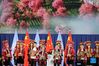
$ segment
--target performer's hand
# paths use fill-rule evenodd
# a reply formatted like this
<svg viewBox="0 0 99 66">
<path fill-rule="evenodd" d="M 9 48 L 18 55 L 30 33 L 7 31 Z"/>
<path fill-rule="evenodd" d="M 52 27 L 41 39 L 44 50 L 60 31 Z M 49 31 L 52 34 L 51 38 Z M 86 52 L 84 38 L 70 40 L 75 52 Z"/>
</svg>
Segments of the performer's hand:
<svg viewBox="0 0 99 66">
<path fill-rule="evenodd" d="M 71 55 L 72 54 L 68 54 L 66 55 L 70 57 Z"/>
</svg>

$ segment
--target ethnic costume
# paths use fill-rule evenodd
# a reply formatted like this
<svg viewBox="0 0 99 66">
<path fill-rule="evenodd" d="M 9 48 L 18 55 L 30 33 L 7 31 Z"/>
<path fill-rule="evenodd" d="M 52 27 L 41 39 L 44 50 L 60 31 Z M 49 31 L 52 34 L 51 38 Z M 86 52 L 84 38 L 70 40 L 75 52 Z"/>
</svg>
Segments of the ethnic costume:
<svg viewBox="0 0 99 66">
<path fill-rule="evenodd" d="M 4 40 L 3 43 L 2 53 L 3 65 L 8 66 L 10 66 L 11 55 L 11 51 L 9 47 L 8 40 Z"/>
<path fill-rule="evenodd" d="M 20 41 L 17 41 L 17 43 L 15 49 L 13 56 L 14 56 L 14 64 L 17 66 L 18 62 L 18 58 L 19 48 Z"/>
<path fill-rule="evenodd" d="M 3 66 L 2 63 L 2 59 L 0 54 L 0 65 Z"/>
<path fill-rule="evenodd" d="M 31 62 L 30 53 L 33 48 L 34 44 L 34 40 L 31 40 L 29 46 L 28 53 L 29 51 L 28 56 L 29 64 L 31 64 Z"/>
<path fill-rule="evenodd" d="M 61 43 L 60 45 L 61 41 L 57 41 L 56 44 L 54 52 L 54 66 L 60 66 L 62 58 L 62 52 Z"/>
<path fill-rule="evenodd" d="M 30 51 L 29 55 L 30 53 L 30 56 L 31 66 L 36 66 L 37 58 L 37 53 L 38 51 L 36 46 L 36 42 L 34 42 L 33 47 Z"/>
<path fill-rule="evenodd" d="M 85 50 L 83 42 L 80 42 L 80 43 L 77 53 L 77 61 L 80 61 L 82 66 L 84 66 L 85 62 L 85 52 L 84 48 Z"/>
<path fill-rule="evenodd" d="M 96 46 L 94 51 L 96 52 L 94 54 L 96 58 L 96 66 L 98 66 L 99 64 L 99 41 L 95 41 Z"/>
<path fill-rule="evenodd" d="M 41 40 L 40 43 L 38 55 L 39 60 L 38 58 L 39 66 L 46 66 L 47 64 L 47 52 L 45 50 L 45 40 Z"/>
<path fill-rule="evenodd" d="M 18 65 L 21 65 L 22 66 L 24 62 L 24 50 L 23 45 L 23 41 L 20 41 L 19 43 L 18 56 L 17 61 Z"/>
<path fill-rule="evenodd" d="M 87 41 L 86 40 L 85 45 L 86 43 L 85 54 L 87 58 L 87 65 L 90 65 L 90 58 L 91 58 L 93 53 L 92 50 L 91 45 L 91 41 Z"/>
<path fill-rule="evenodd" d="M 66 44 L 65 55 L 67 63 L 69 66 L 72 65 L 73 66 L 74 64 L 74 58 L 75 52 L 74 47 L 73 43 L 74 44 L 73 42 L 69 42 Z"/>
</svg>

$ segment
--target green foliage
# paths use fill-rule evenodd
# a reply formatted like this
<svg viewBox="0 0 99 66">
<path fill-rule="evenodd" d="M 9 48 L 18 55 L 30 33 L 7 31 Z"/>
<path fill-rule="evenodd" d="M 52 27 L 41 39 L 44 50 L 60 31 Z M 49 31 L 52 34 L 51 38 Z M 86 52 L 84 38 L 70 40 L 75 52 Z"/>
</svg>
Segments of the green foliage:
<svg viewBox="0 0 99 66">
<path fill-rule="evenodd" d="M 78 9 L 70 9 L 68 12 L 69 15 L 72 16 L 77 16 L 78 14 Z"/>
</svg>

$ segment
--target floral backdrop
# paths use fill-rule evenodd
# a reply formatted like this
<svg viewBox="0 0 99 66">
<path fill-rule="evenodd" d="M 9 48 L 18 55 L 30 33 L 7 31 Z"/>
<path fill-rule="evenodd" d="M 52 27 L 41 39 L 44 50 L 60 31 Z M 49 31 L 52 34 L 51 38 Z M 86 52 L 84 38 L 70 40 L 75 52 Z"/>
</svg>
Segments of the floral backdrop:
<svg viewBox="0 0 99 66">
<path fill-rule="evenodd" d="M 46 29 L 50 29 L 54 26 L 51 26 L 52 22 L 51 24 L 51 17 L 58 17 L 62 18 L 66 17 L 67 18 L 69 16 L 75 16 L 79 18 L 80 17 L 84 19 L 89 18 L 89 19 L 94 16 L 97 15 L 98 15 L 99 9 L 99 1 L 97 0 L 70 0 L 72 1 L 68 0 L 2 0 L 1 3 L 1 8 L 2 12 L 0 18 L 0 27 L 5 26 L 9 26 L 15 28 L 23 29 L 23 28 L 27 29 L 25 28 L 31 28 L 29 27 L 38 29 L 41 28 Z M 58 25 L 56 26 L 55 26 L 54 30 L 57 32 L 62 31 L 63 33 L 68 30 L 71 29 L 64 26 Z M 98 17 L 95 18 L 98 19 Z"/>
</svg>

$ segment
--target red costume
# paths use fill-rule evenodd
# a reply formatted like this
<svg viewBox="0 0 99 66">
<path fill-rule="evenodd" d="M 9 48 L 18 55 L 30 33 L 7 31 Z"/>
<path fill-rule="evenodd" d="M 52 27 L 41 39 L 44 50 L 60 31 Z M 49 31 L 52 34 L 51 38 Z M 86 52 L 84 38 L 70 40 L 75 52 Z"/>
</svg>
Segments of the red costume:
<svg viewBox="0 0 99 66">
<path fill-rule="evenodd" d="M 93 53 L 91 46 L 91 41 L 87 41 L 86 40 L 85 45 L 86 43 L 85 54 L 87 58 L 87 65 L 90 65 L 90 57 L 92 57 Z"/>
<path fill-rule="evenodd" d="M 62 50 L 61 45 L 61 41 L 56 41 L 56 45 L 54 51 L 54 66 L 60 66 L 62 58 Z"/>
<path fill-rule="evenodd" d="M 18 65 L 23 65 L 24 61 L 24 47 L 23 49 L 24 44 L 23 41 L 19 41 L 19 48 L 17 48 L 17 61 Z"/>
<path fill-rule="evenodd" d="M 73 42 L 67 42 L 65 52 L 65 58 L 66 58 L 65 62 L 66 60 L 68 65 L 72 65 L 73 66 L 74 64 L 74 54 L 75 56 L 74 44 Z"/>
<path fill-rule="evenodd" d="M 17 43 L 15 49 L 13 56 L 14 56 L 14 62 L 16 66 L 17 64 L 18 59 L 19 47 L 20 41 L 17 41 Z"/>
<path fill-rule="evenodd" d="M 38 53 L 38 50 L 36 46 L 36 42 L 32 41 L 32 43 L 30 44 L 31 46 L 30 48 L 31 48 L 29 52 L 29 56 L 30 56 L 30 62 L 31 62 L 31 66 L 36 66 L 36 63 L 38 58 L 38 54 L 37 54 Z M 32 44 L 32 45 L 31 44 Z"/>
<path fill-rule="evenodd" d="M 94 50 L 94 54 L 96 58 L 96 66 L 98 66 L 99 64 L 99 41 L 95 41 L 96 46 Z"/>
<path fill-rule="evenodd" d="M 81 64 L 82 66 L 86 66 L 84 65 L 85 63 L 84 64 L 85 61 L 85 50 L 83 42 L 80 42 L 79 49 L 78 47 L 77 54 L 77 61 L 82 63 Z"/>
<path fill-rule="evenodd" d="M 45 50 L 45 40 L 41 40 L 40 43 L 38 55 L 39 59 L 39 66 L 46 66 L 47 62 L 47 52 Z"/>
<path fill-rule="evenodd" d="M 10 51 L 8 40 L 5 40 L 1 43 L 3 43 L 2 52 L 3 65 L 7 66 L 10 65 L 10 61 L 12 56 L 11 55 L 11 49 Z"/>
</svg>

